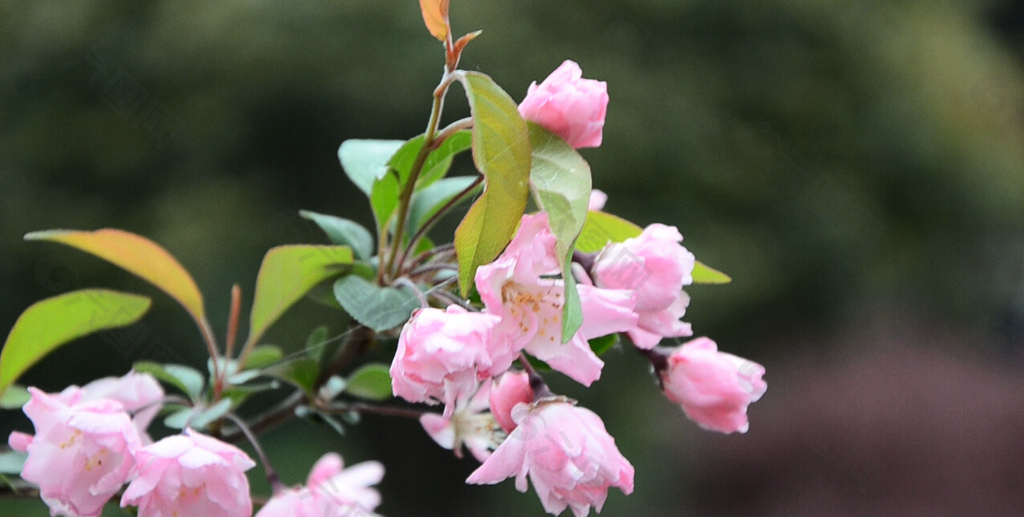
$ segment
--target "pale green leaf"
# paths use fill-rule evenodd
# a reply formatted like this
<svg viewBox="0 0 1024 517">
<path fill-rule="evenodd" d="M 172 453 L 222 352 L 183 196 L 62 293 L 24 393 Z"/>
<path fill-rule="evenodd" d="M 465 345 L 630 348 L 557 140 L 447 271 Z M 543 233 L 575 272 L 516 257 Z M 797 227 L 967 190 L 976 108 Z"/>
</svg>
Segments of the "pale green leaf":
<svg viewBox="0 0 1024 517">
<path fill-rule="evenodd" d="M 379 140 L 351 139 L 343 142 L 339 148 L 338 153 L 339 159 L 346 174 L 355 185 L 368 196 L 375 180 L 384 176 L 388 169 L 388 163 L 392 155 L 406 142 L 399 140 Z"/>
<path fill-rule="evenodd" d="M 708 266 L 699 261 L 695 261 L 694 268 L 692 272 L 692 276 L 694 284 L 723 284 L 731 282 L 731 278 L 724 273 Z"/>
<path fill-rule="evenodd" d="M 409 219 L 409 227 L 414 231 L 418 228 L 458 194 L 474 183 L 478 177 L 466 176 L 459 176 L 440 180 L 418 192 L 413 199 Z"/>
<path fill-rule="evenodd" d="M 639 236 L 642 232 L 642 228 L 631 222 L 608 213 L 599 211 L 588 211 L 584 225 L 575 245 L 577 250 L 587 253 L 598 252 L 611 242 L 621 242 L 627 239 Z"/>
<path fill-rule="evenodd" d="M 529 174 L 531 166 L 531 148 L 526 124 L 519 113 L 516 103 L 489 76 L 476 72 L 466 72 L 459 76 L 469 100 L 473 118 L 472 145 L 474 163 L 485 178 L 486 184 L 482 195 L 472 206 L 455 233 L 454 241 L 459 264 L 459 284 L 463 296 L 469 291 L 476 269 L 497 257 L 511 239 L 526 206 L 529 194 Z"/>
<path fill-rule="evenodd" d="M 23 407 L 31 398 L 30 392 L 24 387 L 16 384 L 12 384 L 4 391 L 0 395 L 0 408 L 5 409 L 17 409 Z"/>
<path fill-rule="evenodd" d="M 345 387 L 344 392 L 352 396 L 369 400 L 378 401 L 389 399 L 392 395 L 391 379 L 388 365 L 372 363 L 363 366 L 349 376 Z"/>
<path fill-rule="evenodd" d="M 364 227 L 355 221 L 331 215 L 322 214 L 305 210 L 299 210 L 300 216 L 314 222 L 322 229 L 333 244 L 350 246 L 358 259 L 367 259 L 374 254 L 374 242 L 372 234 Z"/>
<path fill-rule="evenodd" d="M 127 326 L 137 321 L 149 309 L 151 301 L 147 297 L 101 289 L 85 289 L 67 293 L 39 301 L 29 307 L 19 316 L 10 332 L 0 353 L 0 393 L 32 366 L 53 350 L 70 341 L 96 331 Z"/>
<path fill-rule="evenodd" d="M 532 152 L 531 184 L 539 206 L 547 213 L 551 229 L 556 238 L 556 253 L 560 260 L 565 289 L 565 300 L 562 317 L 562 342 L 569 341 L 582 324 L 582 311 L 575 281 L 570 269 L 574 244 L 584 224 L 591 188 L 591 172 L 589 166 L 576 150 L 562 139 L 539 125 L 528 123 Z"/>
<path fill-rule="evenodd" d="M 133 369 L 140 373 L 148 373 L 160 380 L 179 389 L 192 400 L 199 400 L 204 386 L 204 376 L 197 370 L 188 366 L 173 364 L 160 364 L 152 362 L 144 361 L 133 364 Z"/>
<path fill-rule="evenodd" d="M 255 343 L 262 335 L 287 309 L 319 283 L 343 272 L 342 268 L 353 263 L 352 249 L 344 246 L 288 245 L 273 248 L 266 253 L 258 274 L 250 320 L 250 329 L 247 343 Z"/>
</svg>

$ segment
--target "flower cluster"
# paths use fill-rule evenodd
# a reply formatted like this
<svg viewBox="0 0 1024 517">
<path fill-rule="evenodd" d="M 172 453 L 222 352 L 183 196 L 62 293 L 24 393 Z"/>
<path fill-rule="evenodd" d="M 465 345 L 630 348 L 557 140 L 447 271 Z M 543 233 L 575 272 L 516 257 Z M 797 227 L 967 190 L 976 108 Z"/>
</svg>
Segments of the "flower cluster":
<svg viewBox="0 0 1024 517">
<path fill-rule="evenodd" d="M 692 336 L 691 326 L 681 320 L 690 299 L 682 289 L 693 282 L 694 255 L 681 245 L 682 237 L 677 228 L 655 223 L 623 242 L 610 242 L 595 254 L 576 253 L 572 270 L 583 316 L 581 326 L 563 341 L 562 322 L 566 286 L 547 212 L 523 215 L 514 238 L 493 262 L 478 267 L 474 280 L 481 306 L 477 312 L 453 304 L 446 309 L 425 308 L 416 311 L 403 328 L 391 369 L 393 393 L 409 401 L 444 405 L 443 414 L 421 416 L 421 423 L 436 442 L 460 455 L 463 445 L 483 464 L 466 479 L 469 484 L 491 484 L 513 476 L 517 490 L 526 491 L 528 478 L 547 512 L 557 515 L 569 507 L 577 517 L 602 508 L 610 486 L 629 494 L 633 489 L 633 467 L 617 448 L 599 416 L 570 400 L 552 393 L 526 357 L 531 357 L 587 387 L 600 378 L 604 363 L 589 345 L 591 339 L 623 332 L 638 351 L 651 359 L 666 396 L 702 427 L 726 433 L 747 431 L 746 407 L 764 394 L 763 366 L 720 352 L 709 338 L 699 338 L 670 352 L 656 347 L 665 338 Z M 575 147 L 600 145 L 607 99 L 604 82 L 581 79 L 579 66 L 568 60 L 539 85 L 533 84 L 519 109 L 523 116 L 554 132 Z M 600 211 L 608 197 L 595 190 L 589 208 Z M 512 367 L 518 359 L 523 370 Z"/>
<path fill-rule="evenodd" d="M 213 517 L 250 517 L 253 509 L 246 472 L 256 464 L 239 448 L 189 429 L 153 442 L 144 431 L 160 407 L 165 392 L 151 375 L 131 372 L 123 377 L 100 379 L 82 387 L 72 386 L 57 394 L 49 394 L 30 386 L 31 400 L 22 408 L 34 425 L 35 435 L 13 432 L 8 439 L 11 448 L 28 454 L 21 477 L 39 486 L 41 496 L 54 516 L 93 517 L 100 515 L 104 505 L 122 489 L 121 507 L 136 506 L 138 516 L 198 515 Z M 343 510 L 338 515 L 372 515 L 380 496 L 368 486 L 379 481 L 384 471 L 379 464 L 365 464 L 342 471 L 338 455 L 327 455 L 315 468 L 309 479 L 313 497 L 301 496 L 294 505 L 290 502 L 297 490 L 274 497 L 258 516 L 293 515 L 324 516 L 331 507 Z M 365 513 L 354 513 L 353 507 Z"/>
</svg>

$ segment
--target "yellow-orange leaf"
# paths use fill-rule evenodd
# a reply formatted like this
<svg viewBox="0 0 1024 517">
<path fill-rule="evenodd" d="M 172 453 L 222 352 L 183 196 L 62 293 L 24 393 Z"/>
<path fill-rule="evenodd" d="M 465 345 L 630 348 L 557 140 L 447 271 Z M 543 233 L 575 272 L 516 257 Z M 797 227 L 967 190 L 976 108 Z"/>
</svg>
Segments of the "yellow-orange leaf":
<svg viewBox="0 0 1024 517">
<path fill-rule="evenodd" d="M 423 18 L 426 26 L 428 30 L 434 37 L 443 42 L 447 40 L 450 29 L 449 18 L 449 0 L 420 0 L 420 5 Z"/>
<path fill-rule="evenodd" d="M 202 295 L 192 277 L 174 257 L 159 245 L 139 235 L 116 229 L 101 229 L 95 231 L 53 230 L 34 232 L 25 235 L 25 240 L 43 240 L 61 243 L 89 253 L 108 261 L 146 280 L 162 290 L 179 302 L 201 327 L 205 319 Z"/>
</svg>

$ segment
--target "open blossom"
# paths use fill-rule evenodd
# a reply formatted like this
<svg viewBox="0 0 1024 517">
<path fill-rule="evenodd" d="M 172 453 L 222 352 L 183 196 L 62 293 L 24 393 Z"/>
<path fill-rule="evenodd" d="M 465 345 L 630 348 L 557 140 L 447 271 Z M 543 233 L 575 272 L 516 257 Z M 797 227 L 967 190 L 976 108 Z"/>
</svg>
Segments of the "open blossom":
<svg viewBox="0 0 1024 517">
<path fill-rule="evenodd" d="M 568 144 L 576 148 L 600 146 L 609 97 L 606 82 L 582 78 L 582 71 L 577 63 L 567 59 L 539 85 L 535 82 L 530 85 L 526 96 L 519 106 L 520 113 L 524 119 L 534 122 L 563 138 Z"/>
<path fill-rule="evenodd" d="M 672 401 L 680 405 L 688 417 L 706 429 L 725 433 L 746 432 L 749 427 L 747 407 L 758 400 L 766 392 L 767 384 L 762 380 L 765 370 L 761 365 L 727 353 L 719 352 L 715 342 L 705 337 L 701 337 L 684 344 L 672 352 L 667 359 L 667 367 L 659 373 L 666 396 Z"/>
<path fill-rule="evenodd" d="M 450 417 L 460 395 L 472 393 L 476 388 L 479 377 L 490 377 L 486 372 L 493 368 L 508 369 L 515 356 L 502 339 L 493 337 L 491 330 L 500 321 L 495 315 L 467 311 L 455 304 L 444 310 L 426 308 L 417 310 L 403 328 L 399 338 L 398 347 L 390 369 L 393 393 L 411 402 L 445 403 L 445 418 Z"/>
<path fill-rule="evenodd" d="M 193 431 L 187 428 L 184 433 L 167 437 L 140 449 L 136 455 L 135 476 L 124 492 L 120 503 L 122 507 L 137 505 L 139 517 L 201 516 L 212 517 L 248 517 L 253 513 L 248 481 L 244 472 L 256 465 L 243 451 L 231 445 Z"/>
<path fill-rule="evenodd" d="M 454 452 L 461 459 L 463 446 L 470 451 L 477 460 L 483 462 L 500 443 L 505 435 L 501 432 L 494 415 L 487 411 L 490 406 L 491 381 L 484 381 L 475 392 L 462 395 L 456 402 L 455 410 L 449 418 L 429 412 L 419 418 L 421 424 L 434 441 L 441 446 Z"/>
<path fill-rule="evenodd" d="M 466 481 L 472 484 L 493 484 L 514 476 L 517 490 L 526 492 L 528 477 L 547 512 L 556 515 L 569 507 L 577 517 L 587 516 L 592 506 L 600 513 L 610 487 L 617 487 L 627 496 L 633 489 L 634 468 L 620 452 L 598 416 L 561 398 L 549 398 L 530 404 L 519 404 L 512 413 L 517 426 L 502 444 Z"/>
<path fill-rule="evenodd" d="M 657 345 L 663 337 L 679 337 L 692 335 L 690 324 L 680 321 L 690 300 L 681 287 L 692 283 L 692 272 L 695 261 L 693 254 L 680 245 L 682 237 L 677 228 L 659 224 L 651 224 L 639 236 L 620 243 L 610 243 L 596 256 L 592 270 L 595 284 L 601 287 L 634 290 L 637 294 L 635 309 L 639 316 L 637 327 L 626 332 L 638 348 L 649 349 Z"/>
<path fill-rule="evenodd" d="M 546 213 L 524 215 L 517 233 L 504 252 L 493 262 L 478 268 L 475 278 L 476 287 L 485 306 L 485 312 L 500 316 L 500 323 L 494 328 L 494 334 L 509 339 L 513 350 L 524 350 L 587 387 L 599 378 L 604 363 L 591 350 L 587 340 L 609 334 L 635 328 L 638 316 L 633 310 L 636 295 L 629 290 L 599 288 L 587 285 L 578 285 L 583 317 L 582 325 L 566 344 L 561 342 L 562 309 L 564 302 L 564 282 L 550 276 L 560 272 L 555 249 L 555 239 L 549 227 Z"/>
<path fill-rule="evenodd" d="M 256 517 L 376 517 L 374 510 L 381 502 L 380 493 L 371 486 L 380 482 L 384 473 L 384 467 L 377 461 L 364 462 L 344 469 L 342 457 L 335 453 L 328 453 L 319 459 L 311 471 L 305 487 L 288 490 L 276 495 L 257 513 Z"/>
<path fill-rule="evenodd" d="M 80 516 L 99 516 L 104 505 L 124 484 L 134 464 L 133 453 L 142 446 L 138 432 L 121 404 L 111 400 L 81 401 L 82 389 L 75 387 L 59 395 L 50 395 L 30 386 L 31 400 L 22 408 L 34 425 L 36 434 L 12 433 L 8 442 L 13 449 L 29 453 L 22 471 L 22 478 L 39 486 L 41 496 L 53 515 Z"/>
</svg>

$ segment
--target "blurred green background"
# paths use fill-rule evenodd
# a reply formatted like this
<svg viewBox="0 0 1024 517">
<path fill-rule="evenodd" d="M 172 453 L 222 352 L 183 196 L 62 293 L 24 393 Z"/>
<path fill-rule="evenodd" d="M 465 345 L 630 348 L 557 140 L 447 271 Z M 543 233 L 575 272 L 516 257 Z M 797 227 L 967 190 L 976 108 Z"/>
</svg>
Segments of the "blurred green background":
<svg viewBox="0 0 1024 517">
<path fill-rule="evenodd" d="M 597 187 L 611 194 L 607 209 L 641 224 L 674 223 L 697 258 L 733 275 L 729 286 L 695 286 L 686 320 L 728 350 L 765 364 L 770 390 L 754 407 L 749 435 L 722 437 L 702 433 L 660 395 L 641 358 L 617 349 L 608 354 L 605 378 L 590 390 L 555 380 L 557 388 L 599 412 L 638 471 L 634 496 L 610 495 L 605 515 L 1016 515 L 1024 505 L 1024 369 L 1024 6 L 1016 0 L 769 0 L 754 2 L 687 0 L 523 0 L 512 2 L 457 0 L 451 4 L 455 32 L 485 31 L 465 52 L 461 67 L 488 73 L 517 100 L 566 58 L 580 62 L 586 77 L 607 80 L 611 100 L 602 148 L 585 150 Z M 98 260 L 51 244 L 22 242 L 23 234 L 39 229 L 117 227 L 148 236 L 170 250 L 195 275 L 220 336 L 233 282 L 242 285 L 247 303 L 263 252 L 274 244 L 326 242 L 317 229 L 296 214 L 303 208 L 369 222 L 366 200 L 344 179 L 335 151 L 348 138 L 406 139 L 422 131 L 443 62 L 439 45 L 425 32 L 416 2 L 117 1 L 27 2 L 0 0 L 0 290 L 0 325 L 9 328 L 29 303 L 70 289 L 105 286 L 155 295 L 155 307 L 125 340 L 100 335 L 68 345 L 22 379 L 52 392 L 103 375 L 119 375 L 143 357 L 202 365 L 204 348 L 184 312 L 149 286 Z M 383 515 L 540 515 L 535 494 L 519 495 L 509 482 L 493 487 L 466 487 L 461 481 L 475 466 L 436 447 L 414 422 L 369 418 L 343 438 L 303 421 L 267 434 L 267 446 L 286 483 L 298 483 L 321 452 L 337 449 L 349 463 L 378 458 L 386 463 Z M 315 324 L 345 330 L 340 314 L 304 301 L 270 332 L 268 340 L 296 350 Z M 3 515 L 46 515 L 42 503 L 0 500 Z M 0 432 L 29 425 L 20 412 L 0 412 Z M 449 121 L 467 115 L 455 94 L 445 108 Z"/>
</svg>

